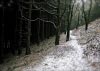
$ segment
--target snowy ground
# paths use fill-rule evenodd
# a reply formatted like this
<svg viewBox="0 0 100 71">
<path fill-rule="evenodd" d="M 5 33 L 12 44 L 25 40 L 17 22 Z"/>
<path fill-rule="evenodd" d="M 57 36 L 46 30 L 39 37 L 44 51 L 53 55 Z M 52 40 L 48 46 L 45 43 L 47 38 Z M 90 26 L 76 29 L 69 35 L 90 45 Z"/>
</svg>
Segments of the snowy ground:
<svg viewBox="0 0 100 71">
<path fill-rule="evenodd" d="M 22 71 L 100 71 L 100 68 L 97 69 L 97 67 L 93 67 L 91 64 L 91 63 L 88 62 L 86 58 L 82 57 L 84 56 L 83 53 L 83 48 L 79 44 L 77 40 L 80 37 L 79 30 L 77 31 L 71 31 L 71 37 L 69 42 L 56 46 L 54 50 L 53 48 L 50 53 L 49 53 L 45 56 L 44 56 L 42 61 L 39 63 L 35 65 L 33 64 L 35 63 L 30 63 L 32 64 L 28 66 L 23 68 Z M 73 34 L 74 33 L 76 34 Z"/>
<path fill-rule="evenodd" d="M 13 64 L 10 60 L 8 63 L 6 63 L 7 61 L 2 65 L 0 65 L 0 71 L 100 71 L 100 53 L 99 48 L 96 47 L 97 48 L 91 48 L 93 47 L 89 45 L 93 44 L 94 42 L 99 43 L 93 40 L 91 40 L 91 44 L 89 41 L 88 44 L 84 44 L 91 38 L 88 37 L 92 37 L 94 31 L 97 31 L 98 35 L 100 33 L 98 29 L 100 29 L 100 23 L 99 26 L 98 26 L 94 24 L 93 24 L 89 26 L 89 29 L 86 33 L 83 27 L 85 26 L 80 27 L 78 30 L 72 30 L 71 32 L 70 41 L 66 42 L 65 41 L 65 36 L 67 35 L 63 34 L 61 36 L 60 43 L 61 44 L 57 46 L 51 45 L 49 44 L 54 44 L 54 37 L 47 42 L 48 41 L 45 41 L 43 42 L 48 44 L 45 44 L 45 47 L 42 43 L 39 47 L 39 48 L 46 47 L 43 49 L 41 49 L 42 51 L 35 53 L 33 53 L 30 55 L 17 57 L 13 59 Z M 88 33 L 91 31 L 92 29 L 92 33 Z M 100 21 L 98 22 L 97 20 L 98 24 Z M 100 45 L 98 46 L 99 47 L 100 47 Z M 95 28 L 96 26 L 96 30 Z M 47 48 L 48 47 L 50 48 Z M 48 49 L 45 49 L 46 48 Z"/>
</svg>

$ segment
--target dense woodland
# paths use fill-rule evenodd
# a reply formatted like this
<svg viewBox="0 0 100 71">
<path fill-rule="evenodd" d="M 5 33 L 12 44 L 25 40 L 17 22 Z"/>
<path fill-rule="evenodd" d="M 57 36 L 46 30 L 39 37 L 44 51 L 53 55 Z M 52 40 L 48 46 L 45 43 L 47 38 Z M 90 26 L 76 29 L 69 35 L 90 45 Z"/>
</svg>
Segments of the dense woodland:
<svg viewBox="0 0 100 71">
<path fill-rule="evenodd" d="M 84 24 L 85 24 L 85 30 L 88 30 L 88 23 L 100 17 L 100 1 L 98 0 L 88 0 L 88 2 L 85 2 L 85 0 L 4 0 L 0 0 L 0 37 L 0 62 L 2 63 L 4 59 L 6 54 L 10 53 L 14 55 L 18 54 L 19 56 L 22 52 L 24 47 L 26 50 L 26 55 L 30 54 L 31 53 L 30 46 L 31 45 L 35 44 L 39 45 L 40 43 L 41 42 L 46 39 L 49 39 L 49 37 L 55 36 L 55 45 L 59 45 L 59 42 L 60 34 L 64 32 L 64 33 L 68 33 L 67 34 L 65 41 L 66 39 L 66 43 L 69 39 L 70 35 L 70 30 L 75 28 L 78 29 L 78 27 Z M 79 2 L 81 1 L 81 3 Z"/>
</svg>

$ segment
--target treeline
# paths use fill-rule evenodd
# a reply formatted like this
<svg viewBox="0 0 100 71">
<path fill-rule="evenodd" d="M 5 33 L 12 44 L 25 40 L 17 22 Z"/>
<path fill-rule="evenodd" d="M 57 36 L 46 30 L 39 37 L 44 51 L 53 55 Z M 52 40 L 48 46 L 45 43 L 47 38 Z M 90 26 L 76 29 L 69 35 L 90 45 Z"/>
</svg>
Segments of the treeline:
<svg viewBox="0 0 100 71">
<path fill-rule="evenodd" d="M 55 35 L 55 27 L 56 29 L 54 22 L 56 22 L 56 20 L 53 15 L 51 11 L 50 13 L 46 10 L 49 8 L 53 8 L 45 3 L 47 2 L 35 1 L 34 3 L 33 0 L 28 1 L 26 0 L 10 0 L 6 1 L 2 0 L 0 3 L 0 33 L 1 31 L 0 38 L 0 61 L 1 63 L 7 53 L 12 53 L 13 55 L 18 54 L 19 56 L 22 52 L 24 47 L 25 49 L 26 47 L 26 54 L 30 54 L 31 53 L 30 46 L 31 44 L 35 44 L 39 45 L 41 41 L 45 40 L 46 39 L 50 39 L 48 38 Z"/>
</svg>

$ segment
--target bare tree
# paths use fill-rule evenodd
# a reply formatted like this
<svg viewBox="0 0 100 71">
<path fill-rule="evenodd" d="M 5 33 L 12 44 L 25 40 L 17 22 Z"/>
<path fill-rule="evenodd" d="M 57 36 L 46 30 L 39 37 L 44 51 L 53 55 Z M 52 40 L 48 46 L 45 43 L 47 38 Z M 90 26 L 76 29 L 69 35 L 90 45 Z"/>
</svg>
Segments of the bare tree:
<svg viewBox="0 0 100 71">
<path fill-rule="evenodd" d="M 26 49 L 26 54 L 30 54 L 31 53 L 30 50 L 30 42 L 31 30 L 31 21 L 29 20 L 28 23 L 28 37 Z M 30 2 L 29 13 L 29 18 L 30 20 L 31 19 L 32 13 L 32 8 L 33 4 L 32 6 L 33 0 L 30 0 L 31 4 Z"/>
<path fill-rule="evenodd" d="M 81 10 L 80 10 L 80 7 L 78 7 L 78 9 L 75 10 L 78 10 L 78 13 L 77 13 L 77 24 L 76 24 L 76 29 L 78 29 L 79 26 L 80 25 L 81 17 L 80 18 Z M 79 5 L 78 5 L 79 6 Z"/>
<path fill-rule="evenodd" d="M 93 3 L 92 0 L 89 0 L 90 4 L 89 5 L 89 9 L 88 10 L 84 10 L 87 8 L 85 8 L 85 4 L 84 0 L 82 0 L 82 9 L 83 15 L 85 22 L 85 26 L 86 24 L 85 29 L 86 31 L 88 28 L 88 24 L 90 21 L 90 17 L 92 6 Z"/>
<path fill-rule="evenodd" d="M 70 35 L 70 29 L 73 16 L 73 11 L 75 3 L 75 0 L 70 0 L 68 3 L 67 16 L 67 32 L 66 41 L 69 41 Z"/>
<path fill-rule="evenodd" d="M 64 14 L 65 16 L 67 5 L 66 7 L 67 1 L 68 0 L 61 0 L 63 1 L 59 0 L 48 1 L 50 0 L 46 1 L 49 3 L 47 4 L 53 7 L 53 10 L 57 12 L 56 13 L 54 12 L 53 15 L 55 16 L 56 20 L 56 22 L 54 22 L 55 27 L 56 31 L 55 35 L 56 35 L 55 41 L 55 45 L 59 45 L 59 42 L 61 30 L 61 23 L 63 22 L 61 22 L 63 18 Z"/>
<path fill-rule="evenodd" d="M 57 25 L 55 26 L 57 26 L 56 30 L 56 34 L 55 45 L 58 45 L 59 43 L 60 36 L 61 24 L 62 18 L 66 11 L 67 6 L 66 5 L 67 4 L 66 1 L 67 0 L 65 0 L 65 4 L 64 3 L 65 6 L 63 12 L 60 11 L 62 11 L 60 5 L 61 7 L 61 1 L 59 0 L 57 0 Z"/>
</svg>

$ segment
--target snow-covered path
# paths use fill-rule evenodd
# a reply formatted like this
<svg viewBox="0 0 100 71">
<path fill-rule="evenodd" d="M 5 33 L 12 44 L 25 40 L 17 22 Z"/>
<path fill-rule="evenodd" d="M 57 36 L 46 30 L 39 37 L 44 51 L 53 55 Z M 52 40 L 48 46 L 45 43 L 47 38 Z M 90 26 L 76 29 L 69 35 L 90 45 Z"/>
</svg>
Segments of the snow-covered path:
<svg viewBox="0 0 100 71">
<path fill-rule="evenodd" d="M 36 64 L 32 63 L 28 66 L 23 68 L 22 71 L 96 71 L 92 68 L 94 67 L 91 67 L 87 60 L 84 58 L 83 57 L 83 49 L 82 49 L 80 44 L 79 46 L 77 39 L 80 37 L 79 30 L 77 34 L 77 30 L 73 35 L 73 31 L 71 31 L 71 36 L 70 41 L 69 41 L 66 43 L 56 46 L 55 49 L 52 49 L 51 52 L 46 54 L 46 56 L 43 56 L 43 58 L 41 62 Z M 98 71 L 100 70 L 95 70 Z"/>
<path fill-rule="evenodd" d="M 3 64 L 0 65 L 0 71 L 100 71 L 100 19 L 90 23 L 87 31 L 83 30 L 85 29 L 84 26 L 80 26 L 78 30 L 72 30 L 70 34 L 70 41 L 66 42 L 65 43 L 66 36 L 65 34 L 61 34 L 60 43 L 60 45 L 56 46 L 54 46 L 55 37 L 50 37 L 52 38 L 43 41 L 39 46 L 35 45 L 32 45 L 31 49 L 32 53 L 29 55 L 24 55 L 25 53 L 24 51 L 23 54 L 19 56 L 11 56 L 10 54 L 9 58 L 6 59 Z M 92 39 L 91 41 L 87 43 L 90 39 Z"/>
</svg>

